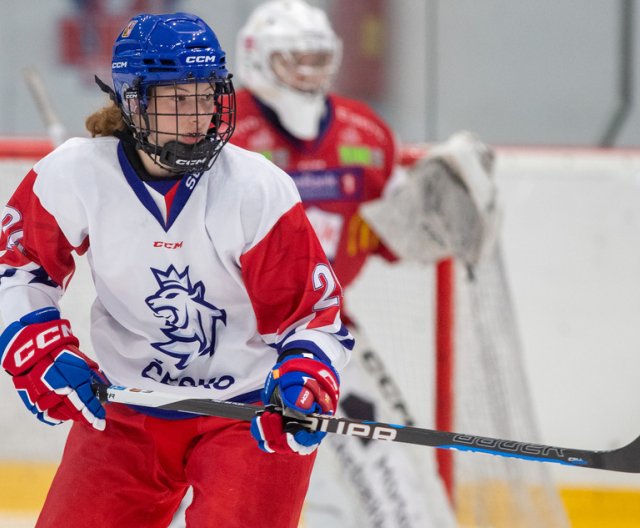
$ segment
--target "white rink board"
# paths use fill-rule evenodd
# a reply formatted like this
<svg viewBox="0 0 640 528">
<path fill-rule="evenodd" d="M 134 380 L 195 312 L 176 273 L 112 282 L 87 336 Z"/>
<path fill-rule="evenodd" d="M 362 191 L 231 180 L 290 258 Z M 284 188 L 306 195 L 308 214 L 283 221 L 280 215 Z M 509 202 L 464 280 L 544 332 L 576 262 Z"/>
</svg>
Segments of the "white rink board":
<svg viewBox="0 0 640 528">
<path fill-rule="evenodd" d="M 502 239 L 506 263 L 524 347 L 526 365 L 544 443 L 587 449 L 611 449 L 622 445 L 639 435 L 640 397 L 637 380 L 640 373 L 640 152 L 601 151 L 498 149 L 497 180 L 505 202 L 505 219 Z M 360 315 L 379 351 L 394 351 L 386 355 L 388 366 L 404 385 L 420 425 L 432 427 L 431 403 L 432 373 L 431 358 L 421 350 L 397 360 L 403 352 L 431 342 L 431 271 L 407 266 L 392 271 L 390 281 L 388 266 L 373 261 L 348 295 L 352 310 Z M 61 450 L 66 427 L 49 428 L 38 423 L 23 410 L 8 378 L 0 373 L 0 459 L 29 459 L 56 460 Z M 63 300 L 63 309 L 89 354 L 88 309 L 94 292 L 84 260 L 79 258 L 77 274 Z M 554 466 L 557 480 L 590 484 L 620 483 L 640 487 L 640 476 Z M 0 163 L 0 201 L 5 202 L 29 164 Z M 373 291 L 400 278 L 406 283 L 394 298 Z M 389 323 L 389 315 L 401 311 L 399 304 L 410 305 L 409 315 Z"/>
<path fill-rule="evenodd" d="M 640 435 L 640 395 L 637 382 L 640 362 L 640 151 L 619 152 L 567 150 L 541 152 L 512 150 L 500 156 L 498 166 L 499 185 L 507 204 L 503 236 L 508 272 L 511 282 L 524 349 L 527 370 L 544 442 L 555 445 L 588 449 L 610 449 L 622 446 Z M 571 468 L 555 467 L 559 480 L 586 481 L 595 483 L 624 482 L 640 489 L 640 476 Z"/>
</svg>

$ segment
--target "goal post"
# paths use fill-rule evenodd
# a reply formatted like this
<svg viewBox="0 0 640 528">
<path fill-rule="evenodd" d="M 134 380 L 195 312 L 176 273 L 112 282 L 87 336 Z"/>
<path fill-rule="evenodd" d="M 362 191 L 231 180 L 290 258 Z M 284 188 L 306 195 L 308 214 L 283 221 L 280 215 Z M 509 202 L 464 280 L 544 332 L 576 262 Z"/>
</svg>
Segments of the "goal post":
<svg viewBox="0 0 640 528">
<path fill-rule="evenodd" d="M 455 280 L 456 276 L 455 263 L 452 259 L 446 259 L 436 264 L 435 269 L 436 296 L 435 301 L 435 358 L 435 429 L 449 431 L 455 430 L 454 411 L 455 347 Z M 453 452 L 438 450 L 436 454 L 437 467 L 444 486 L 451 501 L 455 504 L 455 497 L 454 456 Z"/>
</svg>

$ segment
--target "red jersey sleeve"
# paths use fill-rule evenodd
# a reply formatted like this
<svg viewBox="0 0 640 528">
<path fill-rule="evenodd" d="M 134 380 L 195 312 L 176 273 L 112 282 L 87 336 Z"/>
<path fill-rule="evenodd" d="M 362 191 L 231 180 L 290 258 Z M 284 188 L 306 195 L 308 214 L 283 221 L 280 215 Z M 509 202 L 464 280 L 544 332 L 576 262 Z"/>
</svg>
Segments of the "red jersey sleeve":
<svg viewBox="0 0 640 528">
<path fill-rule="evenodd" d="M 2 219 L 2 233 L 0 237 L 0 294 L 16 287 L 23 286 L 32 294 L 34 289 L 39 290 L 48 297 L 41 297 L 36 301 L 33 295 L 28 296 L 34 299 L 35 305 L 22 307 L 21 311 L 41 308 L 40 304 L 45 301 L 48 305 L 56 304 L 74 272 L 75 266 L 72 252 L 84 253 L 88 246 L 88 240 L 79 248 L 73 247 L 65 237 L 54 217 L 44 208 L 34 190 L 37 173 L 31 170 L 11 197 L 4 209 Z M 25 312 L 8 315 L 14 317 L 24 315 Z M 12 312 L 5 305 L 2 313 Z"/>
<path fill-rule="evenodd" d="M 241 262 L 243 278 L 255 312 L 259 332 L 268 343 L 274 345 L 280 353 L 293 348 L 302 348 L 332 362 L 341 364 L 353 344 L 353 340 L 340 320 L 340 310 L 342 303 L 342 289 L 333 272 L 306 216 L 301 204 L 297 203 L 278 220 L 264 238 L 241 257 Z"/>
</svg>

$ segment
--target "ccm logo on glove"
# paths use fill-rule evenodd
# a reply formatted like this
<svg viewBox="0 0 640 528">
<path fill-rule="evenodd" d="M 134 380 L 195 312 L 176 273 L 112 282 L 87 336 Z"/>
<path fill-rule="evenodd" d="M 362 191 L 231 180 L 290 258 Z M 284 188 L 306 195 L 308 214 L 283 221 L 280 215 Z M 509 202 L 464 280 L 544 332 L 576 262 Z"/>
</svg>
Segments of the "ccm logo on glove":
<svg viewBox="0 0 640 528">
<path fill-rule="evenodd" d="M 64 340 L 77 345 L 78 343 L 74 337 L 69 326 L 65 321 L 61 320 L 61 322 L 52 327 L 46 327 L 34 337 L 29 339 L 13 352 L 13 368 L 11 370 L 18 370 L 38 352 L 44 352 L 53 345 L 60 343 L 63 338 L 69 338 Z M 18 334 L 16 340 L 19 340 L 22 334 Z M 15 343 L 9 343 L 10 350 Z M 9 364 L 4 367 L 10 369 Z"/>
<path fill-rule="evenodd" d="M 92 381 L 107 382 L 100 374 L 98 365 L 78 349 L 78 339 L 73 335 L 68 321 L 60 318 L 58 310 L 52 307 L 34 311 L 8 326 L 0 337 L 0 358 L 2 367 L 12 376 L 13 383 L 23 403 L 42 422 L 53 425 L 69 420 L 83 422 L 98 430 L 105 430 L 105 411 L 93 393 Z"/>
</svg>

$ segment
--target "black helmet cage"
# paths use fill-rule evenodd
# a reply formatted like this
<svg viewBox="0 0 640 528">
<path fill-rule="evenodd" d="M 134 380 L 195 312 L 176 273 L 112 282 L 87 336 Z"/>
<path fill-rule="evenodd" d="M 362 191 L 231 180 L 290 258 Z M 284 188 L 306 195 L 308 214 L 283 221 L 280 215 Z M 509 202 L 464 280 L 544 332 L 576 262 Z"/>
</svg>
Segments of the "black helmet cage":
<svg viewBox="0 0 640 528">
<path fill-rule="evenodd" d="M 229 140 L 235 128 L 235 92 L 230 74 L 227 78 L 212 75 L 207 82 L 213 89 L 213 112 L 200 110 L 202 93 L 198 91 L 199 85 L 203 83 L 202 79 L 190 78 L 168 82 L 154 83 L 145 87 L 138 77 L 132 87 L 124 91 L 120 108 L 125 123 L 131 132 L 138 148 L 149 154 L 154 163 L 175 174 L 185 173 L 200 174 L 211 168 L 222 148 Z M 163 96 L 175 101 L 174 112 L 157 113 L 157 103 L 154 116 L 175 116 L 175 130 L 160 130 L 152 128 L 149 112 L 149 101 L 154 98 L 156 103 Z M 195 116 L 196 120 L 202 118 L 210 120 L 206 135 L 197 134 L 198 141 L 186 143 L 180 139 L 190 134 L 183 135 L 179 134 L 179 117 Z M 196 110 L 190 113 L 178 112 L 178 98 L 193 97 L 196 104 L 190 106 Z M 178 94 L 177 85 L 195 84 L 195 94 Z M 160 96 L 152 89 L 159 86 L 173 86 L 175 90 L 170 95 Z M 175 135 L 175 139 L 170 140 L 161 145 L 160 136 Z"/>
</svg>

